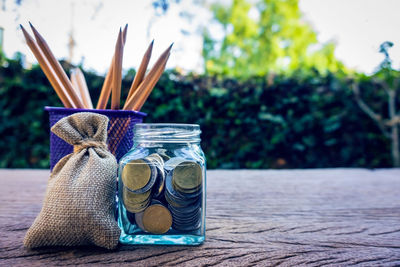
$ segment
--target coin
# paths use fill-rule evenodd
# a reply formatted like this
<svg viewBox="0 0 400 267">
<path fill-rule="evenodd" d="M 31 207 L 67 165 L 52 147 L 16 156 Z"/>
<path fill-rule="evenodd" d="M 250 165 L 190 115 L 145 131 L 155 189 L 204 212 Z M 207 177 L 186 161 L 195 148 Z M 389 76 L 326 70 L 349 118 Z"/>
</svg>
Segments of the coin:
<svg viewBox="0 0 400 267">
<path fill-rule="evenodd" d="M 192 208 L 190 205 L 190 210 L 182 210 L 185 208 L 179 208 L 173 207 L 173 206 L 169 204 L 168 207 L 171 212 L 172 213 L 178 217 L 184 218 L 188 218 L 194 215 L 198 212 L 201 207 L 199 206 Z M 184 207 L 187 208 L 189 207 Z"/>
<path fill-rule="evenodd" d="M 165 183 L 165 187 L 166 191 L 165 191 L 168 195 L 169 198 L 175 201 L 175 199 L 178 203 L 181 199 L 183 202 L 186 198 L 182 195 L 177 192 L 176 191 L 173 187 L 172 182 L 172 177 L 171 172 L 167 174 Z"/>
<path fill-rule="evenodd" d="M 143 222 L 143 218 L 144 210 L 143 211 L 133 214 L 134 216 L 134 221 L 135 221 L 137 226 L 142 230 L 146 232 L 148 231 L 144 228 Z M 156 200 L 151 200 L 151 205 L 159 204 L 162 205 L 162 203 L 160 201 Z M 132 214 L 131 212 L 130 214 Z"/>
<path fill-rule="evenodd" d="M 180 231 L 193 231 L 199 229 L 201 226 L 202 222 L 201 215 L 200 218 L 194 223 L 186 225 L 187 224 L 181 224 L 174 222 L 172 226 L 173 229 Z"/>
<path fill-rule="evenodd" d="M 200 214 L 200 209 L 194 213 L 186 215 L 180 215 L 178 216 L 177 214 L 172 212 L 173 221 L 177 223 L 185 224 L 189 224 L 195 222 L 193 221 L 197 221 L 201 213 Z"/>
<path fill-rule="evenodd" d="M 169 172 L 166 177 L 166 183 L 165 181 L 166 190 L 169 194 L 173 200 L 177 200 L 178 203 L 180 199 L 187 203 L 196 201 L 192 199 L 194 199 L 201 195 L 202 191 L 200 190 L 194 193 L 183 193 L 176 190 L 175 189 L 173 185 L 172 179 L 173 173 L 175 171 Z"/>
<path fill-rule="evenodd" d="M 191 190 L 197 188 L 201 185 L 202 181 L 202 170 L 200 166 L 200 165 L 195 162 L 189 161 L 185 161 L 180 163 L 173 169 L 173 180 L 174 184 L 176 184 L 178 188 L 180 188 L 184 190 Z"/>
<path fill-rule="evenodd" d="M 149 206 L 150 202 L 150 197 L 149 199 L 143 202 L 143 203 L 134 204 L 127 202 L 129 203 L 125 203 L 124 201 L 124 205 L 126 209 L 127 210 L 132 213 L 137 213 L 143 211 Z"/>
<path fill-rule="evenodd" d="M 144 211 L 142 220 L 143 222 L 144 229 L 145 229 L 149 232 L 155 234 L 163 234 L 167 232 L 170 228 L 172 224 L 172 217 L 170 212 L 167 208 L 160 204 L 156 204 L 150 206 Z"/>
<path fill-rule="evenodd" d="M 200 165 L 194 162 L 185 160 L 186 161 L 182 161 L 178 160 L 175 160 L 174 164 L 180 161 L 175 167 L 168 172 L 165 179 L 165 191 L 164 193 L 165 199 L 168 203 L 168 207 L 173 219 L 173 229 L 180 231 L 193 231 L 197 229 L 201 226 L 202 196 L 202 171 Z"/>
<path fill-rule="evenodd" d="M 134 193 L 129 190 L 124 186 L 123 189 L 123 197 L 124 203 L 128 203 L 126 202 L 133 203 L 141 203 L 148 199 L 150 195 L 151 192 L 150 191 L 140 194 Z"/>
<path fill-rule="evenodd" d="M 171 211 L 172 212 L 179 214 L 185 214 L 190 213 L 196 210 L 201 207 L 201 201 L 197 201 L 197 202 L 185 207 L 178 207 L 174 206 L 169 203 L 169 205 L 168 207 Z"/>
<path fill-rule="evenodd" d="M 167 190 L 166 190 L 164 194 L 165 198 L 167 202 L 175 207 L 185 207 L 189 206 L 197 201 L 197 199 L 196 198 L 188 199 L 190 198 L 184 199 L 177 198 L 174 196 L 169 194 Z"/>
<path fill-rule="evenodd" d="M 129 189 L 131 188 L 127 187 L 128 190 L 134 193 L 141 194 L 146 192 L 150 190 L 154 185 L 156 181 L 157 175 L 157 169 L 153 163 L 146 159 L 140 159 L 143 161 L 149 166 L 150 170 L 150 178 L 147 184 L 143 187 L 139 189 L 135 190 Z"/>
<path fill-rule="evenodd" d="M 153 197 L 155 198 L 159 198 L 162 194 L 164 189 L 165 181 L 164 163 L 163 159 L 158 155 L 158 154 L 154 153 L 149 156 L 145 158 L 154 164 L 157 170 L 157 175 L 155 184 L 153 187 Z"/>
<path fill-rule="evenodd" d="M 139 207 L 145 205 L 145 203 L 150 201 L 150 197 L 150 196 L 146 198 L 148 199 L 144 199 L 144 200 L 140 202 L 130 201 L 130 199 L 123 198 L 124 204 L 127 207 Z"/>
<path fill-rule="evenodd" d="M 153 196 L 154 198 L 158 198 L 158 197 L 162 196 L 163 190 L 164 192 L 165 184 L 165 173 L 163 169 L 157 169 L 158 173 L 155 185 L 153 187 Z"/>
<path fill-rule="evenodd" d="M 144 212 L 140 212 L 135 214 L 135 218 L 136 224 L 141 230 L 146 231 L 143 225 L 143 216 Z"/>
<path fill-rule="evenodd" d="M 173 199 L 167 191 L 165 191 L 164 194 L 164 196 L 166 200 L 169 204 L 174 206 L 175 207 L 185 207 L 185 203 L 181 202 L 181 205 L 179 202 L 181 201 L 178 201 L 178 202 Z"/>
<path fill-rule="evenodd" d="M 173 224 L 177 225 L 186 226 L 192 225 L 193 226 L 197 225 L 198 222 L 201 218 L 201 212 L 199 209 L 199 212 L 195 214 L 195 215 L 190 218 L 186 218 L 173 217 Z"/>
<path fill-rule="evenodd" d="M 191 189 L 184 189 L 180 187 L 176 184 L 174 180 L 172 180 L 172 184 L 173 184 L 175 190 L 185 195 L 185 196 L 190 195 L 198 195 L 194 193 L 199 193 L 197 192 L 201 191 L 202 187 L 201 185 L 195 188 Z"/>
<path fill-rule="evenodd" d="M 134 191 L 143 188 L 150 181 L 152 173 L 152 171 L 150 167 L 145 160 L 141 159 L 136 159 L 138 160 L 132 160 L 130 161 L 124 166 L 121 177 L 122 177 L 123 184 L 132 191 Z"/>
<path fill-rule="evenodd" d="M 145 193 L 141 194 L 132 193 L 128 188 L 124 187 L 123 188 L 123 193 L 122 197 L 123 203 L 125 207 L 129 212 L 136 213 L 144 210 L 149 204 L 151 199 L 151 195 L 149 191 Z"/>
</svg>

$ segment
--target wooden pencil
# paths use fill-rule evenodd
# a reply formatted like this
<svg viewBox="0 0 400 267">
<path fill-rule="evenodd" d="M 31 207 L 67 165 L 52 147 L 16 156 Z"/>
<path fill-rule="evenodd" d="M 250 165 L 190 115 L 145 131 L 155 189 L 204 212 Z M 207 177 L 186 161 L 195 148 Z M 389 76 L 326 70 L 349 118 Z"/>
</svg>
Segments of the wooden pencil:
<svg viewBox="0 0 400 267">
<path fill-rule="evenodd" d="M 88 87 L 83 73 L 80 69 L 81 68 L 75 68 L 75 76 L 77 79 L 78 84 L 82 101 L 86 108 L 89 109 L 93 109 L 93 105 L 91 99 Z"/>
<path fill-rule="evenodd" d="M 128 24 L 126 24 L 123 31 L 122 35 L 123 39 L 123 43 L 125 46 L 127 36 Z"/>
<path fill-rule="evenodd" d="M 137 72 L 135 76 L 129 91 L 127 98 L 128 99 L 132 96 L 138 87 L 141 82 L 142 82 L 146 72 L 151 56 L 154 42 L 154 39 L 150 44 L 145 53 L 143 57 Z"/>
<path fill-rule="evenodd" d="M 35 41 L 27 32 L 22 25 L 20 25 L 25 39 L 27 43 L 34 55 L 38 61 L 41 68 L 48 79 L 53 88 L 63 104 L 67 108 L 76 108 L 76 107 L 69 97 L 67 92 L 53 70 Z"/>
<path fill-rule="evenodd" d="M 167 60 L 168 60 L 169 54 L 172 48 L 173 44 L 171 44 L 161 55 L 156 62 L 152 68 L 149 72 L 145 77 L 139 86 L 129 99 L 128 99 L 124 108 L 126 110 L 135 110 L 134 108 L 135 104 L 141 97 L 141 95 L 148 91 L 152 84 L 156 75 L 159 70 L 164 68 Z"/>
<path fill-rule="evenodd" d="M 110 66 L 103 84 L 98 102 L 96 108 L 97 109 L 106 109 L 109 98 L 111 94 L 113 72 L 115 55 L 113 55 Z M 124 44 L 125 45 L 127 33 L 128 25 L 127 23 L 122 34 L 123 38 Z"/>
<path fill-rule="evenodd" d="M 70 80 L 73 86 L 73 88 L 75 92 L 78 96 L 81 101 L 83 102 L 82 99 L 80 85 L 78 81 L 75 69 L 72 69 L 70 75 Z M 84 108 L 88 108 L 87 107 L 84 102 Z"/>
<path fill-rule="evenodd" d="M 122 79 L 122 68 L 123 48 L 124 44 L 123 46 L 122 34 L 121 29 L 118 36 L 117 43 L 115 49 L 114 59 L 114 63 L 112 79 L 112 86 L 111 105 L 111 109 L 118 110 L 120 106 L 121 85 Z"/>
<path fill-rule="evenodd" d="M 72 85 L 65 72 L 62 68 L 60 64 L 55 57 L 51 51 L 46 41 L 33 26 L 31 23 L 29 23 L 36 39 L 37 43 L 48 61 L 50 65 L 66 90 L 72 101 L 78 109 L 79 108 L 83 108 L 83 104 L 82 103 L 75 92 Z"/>
<path fill-rule="evenodd" d="M 65 107 L 70 108 L 80 108 L 93 109 L 93 106 L 85 78 L 81 70 L 77 68 L 72 71 L 70 80 L 53 54 L 44 38 L 40 34 L 31 23 L 29 23 L 36 39 L 36 41 L 31 37 L 21 25 L 22 30 L 27 43 L 37 59 L 42 69 Z M 136 75 L 129 90 L 127 99 L 123 109 L 126 110 L 140 110 L 149 96 L 154 87 L 160 78 L 166 66 L 173 44 L 170 45 L 160 56 L 157 60 L 146 76 L 146 71 L 151 57 L 154 41 L 153 40 L 144 54 Z M 120 109 L 120 104 L 122 73 L 122 67 L 123 51 L 126 40 L 128 24 L 126 24 L 123 31 L 119 30 L 117 41 L 115 46 L 115 50 L 109 70 L 105 79 L 97 105 L 97 109 L 105 109 L 112 91 L 111 105 L 111 109 Z"/>
<path fill-rule="evenodd" d="M 167 58 L 160 69 L 158 69 L 154 76 L 151 80 L 150 84 L 145 90 L 144 89 L 142 94 L 140 94 L 138 100 L 136 101 L 135 102 L 133 107 L 132 110 L 139 111 L 141 111 L 140 110 L 146 101 L 150 94 L 154 88 L 156 84 L 162 75 L 165 69 L 169 55 L 169 53 Z"/>
</svg>

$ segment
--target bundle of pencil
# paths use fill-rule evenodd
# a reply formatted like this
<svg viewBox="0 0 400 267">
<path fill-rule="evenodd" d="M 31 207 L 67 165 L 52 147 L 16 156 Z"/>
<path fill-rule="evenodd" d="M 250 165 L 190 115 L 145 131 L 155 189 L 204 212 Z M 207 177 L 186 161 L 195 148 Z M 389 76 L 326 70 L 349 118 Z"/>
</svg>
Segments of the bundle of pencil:
<svg viewBox="0 0 400 267">
<path fill-rule="evenodd" d="M 85 79 L 82 71 L 78 68 L 73 69 L 69 79 L 62 67 L 53 54 L 44 38 L 40 34 L 31 23 L 29 23 L 35 38 L 32 38 L 22 25 L 20 26 L 27 43 L 38 61 L 40 66 L 63 104 L 67 108 L 78 108 L 93 109 L 93 105 Z M 122 110 L 132 110 L 139 111 L 142 107 L 160 78 L 166 66 L 172 46 L 172 44 L 165 50 L 157 60 L 152 68 L 146 73 L 147 68 L 150 61 L 154 41 L 152 41 L 145 53 L 129 90 L 128 95 Z M 122 78 L 122 68 L 123 52 L 126 40 L 128 24 L 122 32 L 120 29 L 115 47 L 115 51 L 107 74 L 102 87 L 99 99 L 97 103 L 96 109 L 106 109 L 111 94 L 111 109 L 117 110 L 120 109 L 121 86 Z"/>
</svg>

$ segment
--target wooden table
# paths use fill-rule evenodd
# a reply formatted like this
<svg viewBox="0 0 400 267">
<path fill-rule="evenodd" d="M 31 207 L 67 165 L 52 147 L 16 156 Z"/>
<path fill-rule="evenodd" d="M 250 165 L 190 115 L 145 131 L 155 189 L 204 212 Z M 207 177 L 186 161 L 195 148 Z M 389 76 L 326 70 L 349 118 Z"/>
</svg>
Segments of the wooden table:
<svg viewBox="0 0 400 267">
<path fill-rule="evenodd" d="M 72 248 L 50 248 L 35 250 L 26 250 L 21 243 L 27 230 L 40 210 L 48 176 L 48 171 L 38 170 L 0 170 L 0 266 L 32 265 L 127 264 L 141 266 L 179 265 L 196 266 L 218 265 L 233 266 L 242 265 L 283 266 L 304 265 L 318 266 L 323 265 L 360 265 L 389 266 L 400 265 L 400 169 L 373 170 L 357 169 L 319 169 L 315 170 L 222 170 L 208 171 L 207 198 L 207 235 L 205 244 L 199 247 L 163 246 L 122 246 L 116 251 L 111 252 L 94 247 Z"/>
</svg>

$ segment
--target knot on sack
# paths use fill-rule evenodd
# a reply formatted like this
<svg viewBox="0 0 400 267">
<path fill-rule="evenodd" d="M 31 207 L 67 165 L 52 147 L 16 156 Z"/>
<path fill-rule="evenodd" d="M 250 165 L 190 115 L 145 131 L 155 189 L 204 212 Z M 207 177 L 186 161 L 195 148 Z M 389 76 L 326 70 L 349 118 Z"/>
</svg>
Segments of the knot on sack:
<svg viewBox="0 0 400 267">
<path fill-rule="evenodd" d="M 89 140 L 84 140 L 79 143 L 74 145 L 74 153 L 76 153 L 84 149 L 92 147 L 95 148 L 102 148 L 106 150 L 108 149 L 107 144 L 104 142 Z"/>
</svg>

